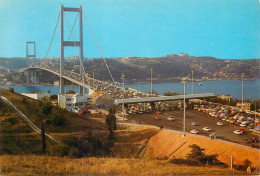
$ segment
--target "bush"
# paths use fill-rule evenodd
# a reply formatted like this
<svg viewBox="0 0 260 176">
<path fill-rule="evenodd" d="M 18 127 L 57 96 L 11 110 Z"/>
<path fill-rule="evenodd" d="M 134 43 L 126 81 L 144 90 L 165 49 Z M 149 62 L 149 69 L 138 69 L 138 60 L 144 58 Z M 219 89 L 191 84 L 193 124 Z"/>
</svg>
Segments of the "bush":
<svg viewBox="0 0 260 176">
<path fill-rule="evenodd" d="M 171 163 L 182 165 L 197 166 L 201 165 L 200 162 L 192 160 L 186 159 L 174 159 L 170 160 L 170 164 Z"/>
<path fill-rule="evenodd" d="M 57 99 L 59 97 L 56 95 L 52 95 L 51 94 L 50 99 L 54 100 L 52 99 Z"/>
<path fill-rule="evenodd" d="M 15 123 L 16 125 L 17 119 L 17 118 L 11 117 L 6 120 L 11 124 L 9 125 L 13 126 Z"/>
<path fill-rule="evenodd" d="M 42 113 L 47 116 L 50 114 L 51 114 L 53 106 L 49 103 L 46 103 L 42 108 Z"/>
<path fill-rule="evenodd" d="M 205 155 L 203 152 L 205 149 L 200 148 L 198 145 L 194 144 L 189 146 L 191 149 L 192 147 L 191 153 L 187 154 L 188 159 L 190 159 L 200 162 L 202 164 L 207 164 L 214 165 L 219 163 L 219 160 L 215 157 L 219 156 L 217 154 L 211 155 Z"/>
<path fill-rule="evenodd" d="M 10 87 L 9 88 L 8 90 L 12 93 L 15 93 L 14 88 Z"/>
<path fill-rule="evenodd" d="M 61 127 L 65 124 L 66 120 L 64 117 L 59 116 L 55 116 L 53 120 L 52 121 L 52 125 L 56 127 Z"/>
</svg>

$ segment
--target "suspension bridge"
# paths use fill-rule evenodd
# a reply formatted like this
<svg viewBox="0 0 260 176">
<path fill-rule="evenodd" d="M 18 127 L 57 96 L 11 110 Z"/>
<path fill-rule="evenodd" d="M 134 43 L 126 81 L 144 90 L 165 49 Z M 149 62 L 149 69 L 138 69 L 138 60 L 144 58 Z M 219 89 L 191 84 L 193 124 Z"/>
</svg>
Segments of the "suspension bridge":
<svg viewBox="0 0 260 176">
<path fill-rule="evenodd" d="M 44 58 L 41 58 L 39 55 L 38 49 L 35 42 L 27 42 L 26 45 L 27 67 L 20 71 L 26 72 L 26 84 L 29 84 L 29 80 L 32 80 L 32 84 L 36 84 L 36 80 L 37 70 L 47 71 L 55 75 L 59 76 L 60 80 L 60 94 L 64 94 L 64 81 L 67 80 L 79 86 L 79 94 L 84 96 L 87 87 L 89 94 L 90 94 L 96 91 L 100 91 L 122 93 L 124 94 L 125 92 L 124 88 L 117 86 L 110 70 L 103 55 L 102 51 L 89 23 L 87 18 L 81 6 L 79 8 L 65 7 L 62 4 L 61 7 L 54 30 L 51 41 Z M 89 77 L 84 68 L 83 61 L 84 56 L 83 53 L 83 16 L 89 28 L 103 60 L 105 64 L 110 77 L 112 82 L 103 81 Z M 65 47 L 75 47 L 78 55 L 80 65 L 79 66 L 79 74 L 72 70 L 65 70 L 64 65 L 64 51 Z M 56 31 L 59 22 L 60 20 L 60 51 L 59 64 L 55 64 L 46 59 L 50 50 Z M 138 99 L 131 99 L 125 100 L 124 99 L 115 100 L 115 104 L 121 104 L 125 106 L 130 103 L 149 102 L 163 101 L 178 100 L 183 99 L 183 95 L 176 97 L 177 96 L 165 97 L 149 97 Z M 215 97 L 217 94 L 195 94 L 186 97 L 188 99 L 203 98 Z M 73 30 L 75 26 L 76 22 L 79 17 L 79 39 L 80 40 L 76 41 L 73 35 Z M 72 26 L 70 25 L 66 14 L 67 12 L 71 12 L 78 13 Z M 64 18 L 70 32 L 67 40 L 64 40 Z M 131 94 L 138 93 L 144 95 L 144 93 L 136 90 L 128 88 Z M 31 54 L 28 46 L 33 45 L 33 51 Z M 36 53 L 39 59 L 35 63 L 36 59 Z"/>
</svg>

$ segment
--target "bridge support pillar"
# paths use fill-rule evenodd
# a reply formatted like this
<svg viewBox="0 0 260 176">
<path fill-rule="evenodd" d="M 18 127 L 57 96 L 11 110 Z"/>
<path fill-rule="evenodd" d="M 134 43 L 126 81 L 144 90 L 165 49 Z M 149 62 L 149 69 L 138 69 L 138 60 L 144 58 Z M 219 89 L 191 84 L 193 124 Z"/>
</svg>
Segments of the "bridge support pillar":
<svg viewBox="0 0 260 176">
<path fill-rule="evenodd" d="M 26 85 L 29 85 L 29 72 L 30 71 L 26 70 Z"/>
<path fill-rule="evenodd" d="M 35 86 L 36 84 L 36 79 L 37 81 L 36 74 L 36 70 L 34 70 L 33 73 L 33 80 Z"/>
<path fill-rule="evenodd" d="M 64 78 L 62 77 L 60 77 L 60 94 L 64 94 Z"/>
</svg>

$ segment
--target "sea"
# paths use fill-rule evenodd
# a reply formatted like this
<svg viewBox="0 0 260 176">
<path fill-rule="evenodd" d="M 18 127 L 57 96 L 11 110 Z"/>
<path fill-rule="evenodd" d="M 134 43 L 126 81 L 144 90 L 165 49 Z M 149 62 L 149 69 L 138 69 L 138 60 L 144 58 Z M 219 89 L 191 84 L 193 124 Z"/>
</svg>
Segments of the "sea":
<svg viewBox="0 0 260 176">
<path fill-rule="evenodd" d="M 212 81 L 206 81 L 198 82 L 193 83 L 193 94 L 200 93 L 215 93 L 219 95 L 225 95 L 229 94 L 235 99 L 242 99 L 242 80 L 216 80 Z M 15 86 L 0 86 L 1 87 L 7 89 L 10 87 L 13 87 L 15 92 L 20 93 L 41 92 L 45 92 L 50 91 L 51 95 L 59 93 L 59 86 L 51 86 L 39 85 L 33 86 L 17 85 Z M 253 100 L 256 99 L 260 99 L 260 78 L 255 80 L 244 80 L 244 100 L 249 99 Z M 158 94 L 162 94 L 168 91 L 172 92 L 176 92 L 183 95 L 184 89 L 184 83 L 161 83 L 159 84 L 153 84 L 152 87 Z M 151 84 L 126 84 L 125 87 L 129 87 L 144 92 L 151 92 Z M 186 94 L 190 94 L 192 87 L 192 82 L 187 82 L 185 87 L 186 89 Z M 65 86 L 64 91 L 72 90 L 72 86 Z M 77 92 L 79 91 L 79 87 L 74 85 L 73 90 Z"/>
</svg>

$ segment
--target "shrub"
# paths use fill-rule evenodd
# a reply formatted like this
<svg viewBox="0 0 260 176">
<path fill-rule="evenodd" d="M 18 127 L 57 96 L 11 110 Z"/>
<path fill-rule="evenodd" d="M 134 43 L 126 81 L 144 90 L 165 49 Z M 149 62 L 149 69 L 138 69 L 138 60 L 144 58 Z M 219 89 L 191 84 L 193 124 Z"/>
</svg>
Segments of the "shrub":
<svg viewBox="0 0 260 176">
<path fill-rule="evenodd" d="M 50 99 L 57 99 L 59 97 L 56 95 L 52 95 L 51 94 Z"/>
<path fill-rule="evenodd" d="M 56 127 L 58 126 L 61 127 L 65 124 L 66 120 L 64 117 L 59 116 L 55 116 L 53 120 L 52 121 L 52 125 Z"/>
<path fill-rule="evenodd" d="M 11 127 L 12 126 L 17 122 L 17 118 L 11 117 L 6 120 L 10 123 Z"/>
<path fill-rule="evenodd" d="M 50 103 L 46 103 L 42 108 L 42 113 L 47 116 L 50 114 L 51 114 L 53 107 Z"/>
<path fill-rule="evenodd" d="M 9 88 L 8 90 L 12 93 L 15 93 L 14 88 L 10 87 Z"/>
</svg>

